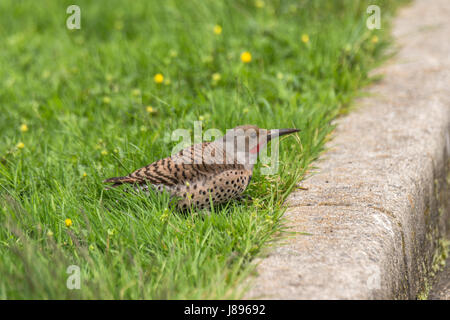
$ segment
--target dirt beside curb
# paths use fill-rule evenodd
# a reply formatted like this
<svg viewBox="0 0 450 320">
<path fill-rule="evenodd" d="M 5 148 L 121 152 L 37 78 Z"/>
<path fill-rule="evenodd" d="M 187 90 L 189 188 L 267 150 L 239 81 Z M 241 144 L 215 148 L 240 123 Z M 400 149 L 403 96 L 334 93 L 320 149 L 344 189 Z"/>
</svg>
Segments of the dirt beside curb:
<svg viewBox="0 0 450 320">
<path fill-rule="evenodd" d="M 258 273 L 246 298 L 292 299 L 403 299 L 414 298 L 428 290 L 428 277 L 438 245 L 438 240 L 445 235 L 449 220 L 450 144 L 450 34 L 450 0 L 419 0 L 400 11 L 392 30 L 401 48 L 394 60 L 378 71 L 385 75 L 384 80 L 369 89 L 373 95 L 360 101 L 358 110 L 339 120 L 335 138 L 329 145 L 330 149 L 318 164 L 319 170 L 301 184 L 308 190 L 299 190 L 290 195 L 287 219 L 293 231 L 311 233 L 291 237 L 260 261 L 257 269 Z"/>
<path fill-rule="evenodd" d="M 446 262 L 445 268 L 440 272 L 439 273 L 431 291 L 428 297 L 428 299 L 433 300 L 450 300 L 450 258 L 448 258 Z"/>
</svg>

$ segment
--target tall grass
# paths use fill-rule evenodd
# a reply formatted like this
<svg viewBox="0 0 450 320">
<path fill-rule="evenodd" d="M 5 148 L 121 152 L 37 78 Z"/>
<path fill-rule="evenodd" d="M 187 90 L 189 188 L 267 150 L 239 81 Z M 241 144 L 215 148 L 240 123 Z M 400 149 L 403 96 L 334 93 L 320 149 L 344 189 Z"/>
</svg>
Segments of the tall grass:
<svg viewBox="0 0 450 320">
<path fill-rule="evenodd" d="M 104 0 L 75 2 L 81 9 L 81 30 L 69 30 L 65 27 L 66 9 L 73 1 L 26 1 L 2 0 L 0 4 L 0 115 L 0 298 L 36 299 L 95 298 L 108 299 L 239 298 L 242 294 L 238 285 L 252 270 L 251 260 L 283 230 L 283 201 L 321 152 L 333 129 L 330 122 L 349 107 L 359 88 L 369 83 L 368 73 L 381 59 L 388 42 L 386 26 L 398 2 L 376 1 L 382 9 L 383 30 L 370 31 L 365 27 L 367 1 L 352 0 L 332 1 L 207 1 L 203 0 L 133 1 Z M 261 175 L 259 165 L 247 192 L 254 200 L 250 202 L 232 201 L 214 209 L 210 216 L 197 211 L 185 216 L 170 209 L 167 196 L 146 195 L 114 190 L 105 192 L 101 179 L 124 174 L 169 154 L 176 142 L 170 139 L 171 132 L 178 128 L 192 129 L 196 120 L 202 120 L 204 128 L 226 129 L 249 123 L 265 128 L 300 127 L 301 134 L 281 140 L 280 167 L 276 175 Z M 81 267 L 81 290 L 68 290 L 66 270 L 71 264 Z M 239 57 L 244 50 L 251 53 L 251 63 L 243 63 Z M 156 73 L 164 75 L 163 83 L 154 83 Z M 216 25 L 223 27 L 220 35 L 213 32 Z M 66 227 L 65 219 L 71 219 L 73 225 Z"/>
</svg>

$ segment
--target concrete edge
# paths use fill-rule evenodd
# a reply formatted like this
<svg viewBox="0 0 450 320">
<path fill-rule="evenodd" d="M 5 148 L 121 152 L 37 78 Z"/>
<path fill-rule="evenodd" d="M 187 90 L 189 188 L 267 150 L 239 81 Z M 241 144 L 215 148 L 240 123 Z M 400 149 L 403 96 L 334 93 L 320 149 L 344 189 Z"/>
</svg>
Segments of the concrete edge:
<svg viewBox="0 0 450 320">
<path fill-rule="evenodd" d="M 288 199 L 287 222 L 292 231 L 310 233 L 311 236 L 297 235 L 288 239 L 258 262 L 258 276 L 252 280 L 252 287 L 244 298 L 293 299 L 413 299 L 426 293 L 429 278 L 440 240 L 450 228 L 450 99 L 449 95 L 450 81 L 450 45 L 447 38 L 450 33 L 450 3 L 445 0 L 435 0 L 432 6 L 425 0 L 417 0 L 413 5 L 402 10 L 394 26 L 394 35 L 402 48 L 393 62 L 378 71 L 385 75 L 384 80 L 369 90 L 376 95 L 361 100 L 359 109 L 339 121 L 335 139 L 329 145 L 330 149 L 319 162 L 319 172 L 301 183 L 307 190 L 296 191 Z"/>
</svg>

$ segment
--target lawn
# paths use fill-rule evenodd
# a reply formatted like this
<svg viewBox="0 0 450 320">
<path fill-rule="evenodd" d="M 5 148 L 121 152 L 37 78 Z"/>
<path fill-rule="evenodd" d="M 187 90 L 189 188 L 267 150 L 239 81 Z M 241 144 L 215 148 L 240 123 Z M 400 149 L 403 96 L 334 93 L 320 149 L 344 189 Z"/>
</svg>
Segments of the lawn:
<svg viewBox="0 0 450 320">
<path fill-rule="evenodd" d="M 362 87 L 371 82 L 368 72 L 381 62 L 389 43 L 388 22 L 398 4 L 392 1 L 322 0 L 227 1 L 183 0 L 153 1 L 27 1 L 1 0 L 0 5 L 0 135 L 0 298 L 5 299 L 209 299 L 242 297 L 242 284 L 254 269 L 253 259 L 259 255 L 275 240 L 287 234 L 283 224 L 283 202 L 321 153 L 334 128 L 331 121 L 348 110 Z M 172 131 L 181 128 L 193 131 L 195 121 L 201 121 L 203 129 L 217 128 L 222 131 L 243 124 L 255 124 L 263 128 L 300 128 L 301 133 L 280 140 L 279 170 L 273 175 L 263 175 L 259 164 L 247 193 L 253 201 L 232 201 L 213 210 L 209 216 L 199 212 L 181 214 L 170 207 L 168 197 L 104 189 L 102 179 L 123 175 L 170 154 L 177 142 L 171 139 Z M 366 7 L 370 4 L 381 5 L 382 30 L 368 30 Z M 68 30 L 66 7 L 76 3 L 81 9 L 81 30 Z M 81 274 L 81 289 L 69 290 L 66 285 L 70 265 L 79 266 Z"/>
</svg>

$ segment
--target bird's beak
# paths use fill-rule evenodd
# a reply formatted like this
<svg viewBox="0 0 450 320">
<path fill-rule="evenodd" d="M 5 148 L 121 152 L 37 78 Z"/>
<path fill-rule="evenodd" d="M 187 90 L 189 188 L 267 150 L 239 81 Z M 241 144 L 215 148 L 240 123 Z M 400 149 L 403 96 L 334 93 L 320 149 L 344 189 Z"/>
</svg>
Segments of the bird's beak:
<svg viewBox="0 0 450 320">
<path fill-rule="evenodd" d="M 301 131 L 298 129 L 273 129 L 269 131 L 268 138 L 269 141 L 275 138 L 285 135 Z"/>
</svg>

